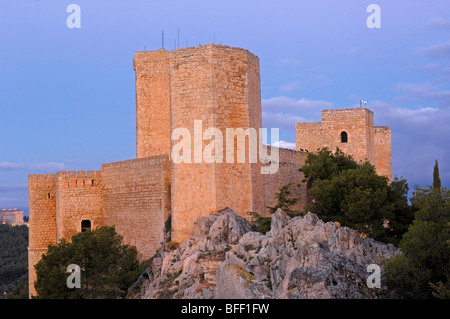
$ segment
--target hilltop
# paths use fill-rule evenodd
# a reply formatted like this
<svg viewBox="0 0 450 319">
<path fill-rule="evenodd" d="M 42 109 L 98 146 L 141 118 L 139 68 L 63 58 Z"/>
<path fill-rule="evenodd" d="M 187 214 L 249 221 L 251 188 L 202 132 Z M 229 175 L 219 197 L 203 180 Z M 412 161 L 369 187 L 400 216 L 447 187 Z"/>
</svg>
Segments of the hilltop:
<svg viewBox="0 0 450 319">
<path fill-rule="evenodd" d="M 191 298 L 195 299 L 212 298 L 285 298 L 289 299 L 318 298 L 350 298 L 355 299 L 387 297 L 389 293 L 385 287 L 377 288 L 368 288 L 366 281 L 368 276 L 367 265 L 376 264 L 382 267 L 385 261 L 401 253 L 394 245 L 378 242 L 370 238 L 362 238 L 358 232 L 333 222 L 325 223 L 312 213 L 292 218 L 279 208 L 272 217 L 270 231 L 265 234 L 253 231 L 250 223 L 228 208 L 208 216 L 201 217 L 196 220 L 190 237 L 179 245 L 172 242 L 165 243 L 151 260 L 148 268 L 129 289 L 128 298 Z"/>
</svg>

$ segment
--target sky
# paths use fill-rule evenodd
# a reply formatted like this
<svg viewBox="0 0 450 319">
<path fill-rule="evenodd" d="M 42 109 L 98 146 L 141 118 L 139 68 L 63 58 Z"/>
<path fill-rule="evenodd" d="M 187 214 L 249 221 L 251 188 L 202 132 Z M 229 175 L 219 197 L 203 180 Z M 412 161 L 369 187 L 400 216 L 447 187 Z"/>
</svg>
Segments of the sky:
<svg viewBox="0 0 450 319">
<path fill-rule="evenodd" d="M 367 101 L 366 107 L 374 112 L 375 126 L 391 126 L 393 172 L 395 176 L 405 178 L 411 188 L 431 185 L 434 162 L 438 159 L 442 186 L 450 187 L 450 2 L 446 0 L 423 1 L 419 0 L 320 0 L 316 1 L 252 0 L 204 1 L 100 0 L 0 0 L 0 208 L 19 208 L 28 213 L 28 174 L 56 173 L 62 170 L 100 170 L 101 164 L 136 158 L 135 78 L 132 62 L 135 51 L 157 50 L 162 47 L 162 30 L 165 50 L 215 43 L 248 49 L 260 58 L 263 127 L 280 129 L 280 144 L 290 148 L 295 142 L 295 122 L 320 122 L 322 109 L 359 107 L 361 100 Z M 66 9 L 73 3 L 80 8 L 80 28 L 68 28 L 74 11 Z M 379 11 L 366 10 L 370 4 L 378 4 Z M 378 27 L 370 28 L 373 22 L 379 22 Z"/>
</svg>

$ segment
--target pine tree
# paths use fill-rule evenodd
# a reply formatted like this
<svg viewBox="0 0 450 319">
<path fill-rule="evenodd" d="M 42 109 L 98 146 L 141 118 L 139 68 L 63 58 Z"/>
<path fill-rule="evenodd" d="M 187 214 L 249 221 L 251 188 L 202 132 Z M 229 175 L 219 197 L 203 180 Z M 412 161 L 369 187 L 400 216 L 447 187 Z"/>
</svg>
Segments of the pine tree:
<svg viewBox="0 0 450 319">
<path fill-rule="evenodd" d="M 277 202 L 275 206 L 267 206 L 270 214 L 274 214 L 279 208 L 283 210 L 288 216 L 293 217 L 303 214 L 301 210 L 295 210 L 291 208 L 300 201 L 300 198 L 290 197 L 291 193 L 290 188 L 294 183 L 289 183 L 289 184 L 282 186 L 276 194 L 277 198 Z"/>
<path fill-rule="evenodd" d="M 110 299 L 123 298 L 126 294 L 128 288 L 139 276 L 140 268 L 137 258 L 137 251 L 122 243 L 123 238 L 115 232 L 115 226 L 102 226 L 93 230 L 75 234 L 69 243 L 63 239 L 56 244 L 49 246 L 47 251 L 35 266 L 37 278 L 35 284 L 38 299 Z M 79 265 L 81 272 L 81 289 L 72 289 L 67 286 L 67 266 L 71 264 Z"/>
<path fill-rule="evenodd" d="M 441 182 L 440 178 L 439 173 L 438 161 L 436 159 L 433 172 L 433 187 L 436 189 L 440 189 L 441 187 Z"/>
<path fill-rule="evenodd" d="M 335 154 L 324 148 L 317 153 L 309 153 L 304 165 L 300 170 L 304 174 L 308 189 L 309 195 L 312 200 L 307 206 L 305 210 L 315 214 L 325 222 L 331 221 L 338 222 L 342 225 L 352 228 L 376 240 L 396 245 L 414 219 L 414 212 L 408 202 L 407 196 L 408 188 L 406 180 L 397 178 L 390 183 L 387 177 L 378 175 L 374 166 L 369 161 L 358 163 L 349 156 L 338 150 Z M 389 221 L 387 228 L 385 221 Z"/>
</svg>

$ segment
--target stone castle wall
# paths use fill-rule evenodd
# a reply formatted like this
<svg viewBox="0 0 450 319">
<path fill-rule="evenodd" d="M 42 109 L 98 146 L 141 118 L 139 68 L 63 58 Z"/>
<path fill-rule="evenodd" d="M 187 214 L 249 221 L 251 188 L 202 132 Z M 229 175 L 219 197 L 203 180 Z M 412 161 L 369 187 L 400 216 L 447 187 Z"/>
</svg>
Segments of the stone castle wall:
<svg viewBox="0 0 450 319">
<path fill-rule="evenodd" d="M 169 51 L 160 50 L 153 52 L 137 52 L 133 61 L 133 67 L 135 71 L 136 91 L 136 130 L 137 158 L 142 158 L 155 155 L 170 154 L 170 95 L 169 91 L 170 87 L 169 72 Z"/>
<path fill-rule="evenodd" d="M 104 224 L 115 226 L 117 233 L 123 236 L 124 242 L 136 248 L 141 260 L 151 258 L 163 240 L 164 224 L 170 213 L 170 173 L 168 156 L 163 155 L 102 165 L 103 193 L 103 202 Z"/>
<path fill-rule="evenodd" d="M 57 236 L 58 240 L 62 238 L 69 240 L 72 236 L 81 231 L 81 226 L 82 220 L 90 220 L 92 229 L 103 224 L 103 212 L 102 208 L 103 188 L 101 172 L 89 171 L 69 171 L 57 172 L 56 178 L 57 180 L 57 198 L 56 202 L 57 220 Z"/>
<path fill-rule="evenodd" d="M 245 152 L 247 157 L 245 163 L 237 163 L 237 144 L 234 148 L 234 163 L 208 162 L 202 157 L 202 149 L 196 150 L 194 145 L 196 136 L 202 137 L 209 128 L 219 129 L 221 133 L 223 152 L 222 161 L 226 162 L 227 152 L 225 138 L 227 128 L 244 129 L 253 128 L 257 130 L 261 127 L 261 108 L 259 58 L 244 49 L 213 45 L 208 45 L 172 51 L 136 52 L 134 66 L 136 71 L 138 156 L 154 155 L 158 151 L 165 155 L 180 140 L 176 139 L 169 143 L 171 132 L 178 128 L 188 129 L 191 137 L 191 163 L 182 163 L 172 164 L 171 177 L 172 239 L 182 241 L 188 237 L 195 219 L 226 207 L 232 207 L 239 214 L 244 215 L 248 211 L 264 209 L 262 177 L 260 173 L 260 164 L 248 162 L 248 140 Z M 201 121 L 202 126 L 197 135 L 194 129 L 194 121 Z M 211 136 L 211 138 L 200 142 L 203 147 L 220 136 Z M 160 143 L 169 146 L 169 150 L 159 147 Z M 169 112 L 170 121 L 163 121 L 167 117 Z M 152 152 L 148 150 L 149 144 L 153 147 Z M 152 130 L 156 126 L 162 127 L 158 130 Z M 152 80 L 160 74 L 160 79 Z"/>
<path fill-rule="evenodd" d="M 30 175 L 28 180 L 29 196 L 29 232 L 28 255 L 29 282 L 30 296 L 35 294 L 33 282 L 37 279 L 34 269 L 34 265 L 41 259 L 42 254 L 46 252 L 48 245 L 53 244 L 57 242 L 56 203 L 56 192 L 57 194 L 56 177 L 53 173 L 49 175 Z"/>
<path fill-rule="evenodd" d="M 374 129 L 374 141 L 375 161 L 375 165 L 378 174 L 387 176 L 391 180 L 393 180 L 392 163 L 391 138 L 391 132 L 390 127 L 384 126 L 375 126 Z"/>
<path fill-rule="evenodd" d="M 271 174 L 263 175 L 264 181 L 263 180 L 264 190 L 264 200 L 265 206 L 263 212 L 265 216 L 270 216 L 270 215 L 266 206 L 274 206 L 277 202 L 276 195 L 281 187 L 288 184 L 293 184 L 288 188 L 291 192 L 290 198 L 300 198 L 300 201 L 291 208 L 299 210 L 304 209 L 309 200 L 308 193 L 306 187 L 306 183 L 301 183 L 305 175 L 298 170 L 304 165 L 308 153 L 304 152 L 281 148 L 279 148 L 279 171 L 275 174 Z"/>
<path fill-rule="evenodd" d="M 170 53 L 171 97 L 171 129 L 184 128 L 189 130 L 191 138 L 191 163 L 180 163 L 172 165 L 171 174 L 172 188 L 171 192 L 172 198 L 172 239 L 180 243 L 189 236 L 193 223 L 198 217 L 209 214 L 217 209 L 216 163 L 206 163 L 203 158 L 202 148 L 195 148 L 194 143 L 198 143 L 206 129 L 215 126 L 215 120 L 217 116 L 217 111 L 214 94 L 217 83 L 211 50 L 206 47 L 198 47 L 175 51 Z M 202 127 L 199 131 L 199 140 L 194 131 L 194 123 L 197 119 L 202 121 Z M 178 141 L 171 141 L 173 145 Z"/>
<path fill-rule="evenodd" d="M 311 152 L 315 152 L 325 146 L 329 142 L 325 139 L 325 135 L 323 133 L 322 122 L 314 122 L 310 123 L 296 123 L 295 129 L 296 129 L 296 150 L 302 150 Z"/>
<path fill-rule="evenodd" d="M 372 162 L 374 158 L 373 153 L 373 139 L 371 130 L 373 127 L 373 113 L 367 109 L 361 108 L 359 109 L 326 110 L 322 111 L 322 133 L 324 136 L 328 146 L 334 151 L 337 147 L 347 154 L 351 154 L 358 161 L 363 161 L 366 159 Z M 341 132 L 345 131 L 348 135 L 348 143 L 341 143 Z"/>
<path fill-rule="evenodd" d="M 140 261 L 150 258 L 160 246 L 163 239 L 164 224 L 170 214 L 170 171 L 168 155 L 164 155 L 107 164 L 103 164 L 102 171 L 65 171 L 47 175 L 29 175 L 29 256 L 28 260 L 30 296 L 35 294 L 33 283 L 36 279 L 34 267 L 50 244 L 55 244 L 63 238 L 68 241 L 77 233 L 81 231 L 81 224 L 83 220 L 89 220 L 93 229 L 105 225 L 115 226 L 117 233 L 123 237 L 125 243 L 136 248 Z"/>
<path fill-rule="evenodd" d="M 346 154 L 351 154 L 356 161 L 362 161 L 369 160 L 376 168 L 378 173 L 387 176 L 392 180 L 391 145 L 390 129 L 387 127 L 374 127 L 373 112 L 364 108 L 352 108 L 354 109 L 322 110 L 322 122 L 316 123 L 296 123 L 296 150 L 307 149 L 314 152 L 323 147 L 326 147 L 333 152 L 338 148 Z M 341 132 L 347 132 L 347 142 L 341 142 Z"/>
</svg>

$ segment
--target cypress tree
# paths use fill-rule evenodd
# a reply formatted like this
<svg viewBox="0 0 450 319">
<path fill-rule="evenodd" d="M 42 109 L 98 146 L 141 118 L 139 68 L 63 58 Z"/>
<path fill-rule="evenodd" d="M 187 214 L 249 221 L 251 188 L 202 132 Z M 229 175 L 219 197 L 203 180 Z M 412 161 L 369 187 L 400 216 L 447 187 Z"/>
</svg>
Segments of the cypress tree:
<svg viewBox="0 0 450 319">
<path fill-rule="evenodd" d="M 441 187 L 441 182 L 440 178 L 439 173 L 438 161 L 436 159 L 433 172 L 433 187 L 436 189 L 440 189 Z"/>
</svg>

